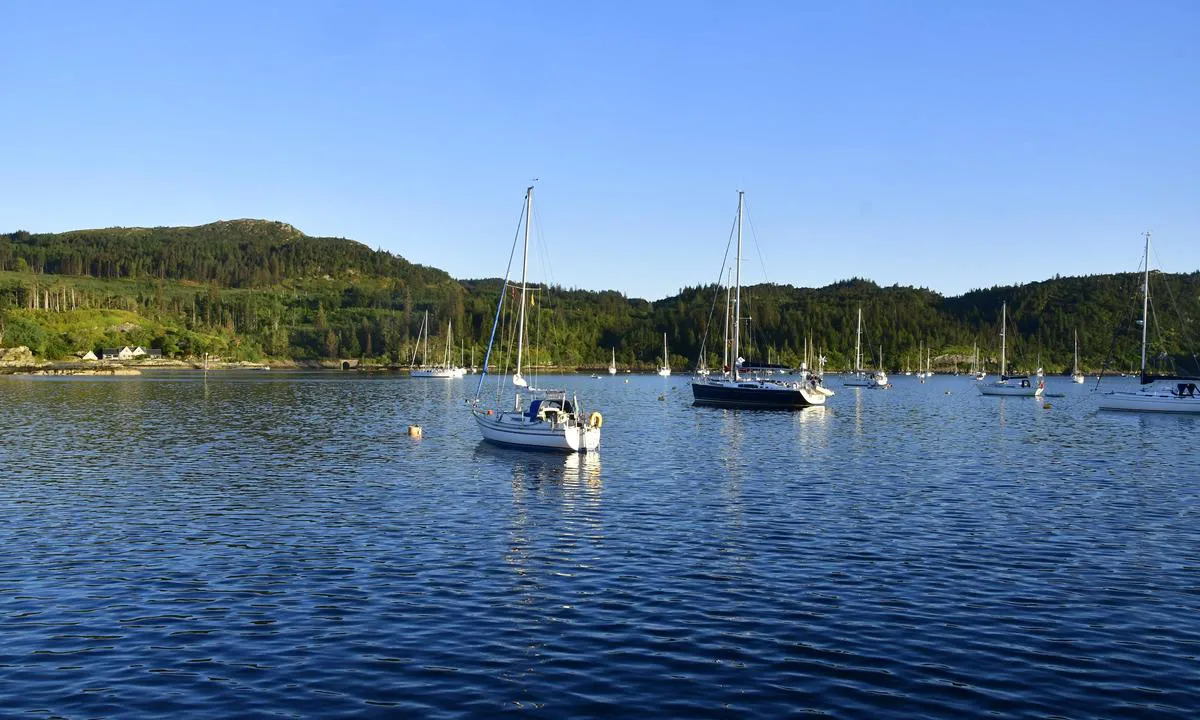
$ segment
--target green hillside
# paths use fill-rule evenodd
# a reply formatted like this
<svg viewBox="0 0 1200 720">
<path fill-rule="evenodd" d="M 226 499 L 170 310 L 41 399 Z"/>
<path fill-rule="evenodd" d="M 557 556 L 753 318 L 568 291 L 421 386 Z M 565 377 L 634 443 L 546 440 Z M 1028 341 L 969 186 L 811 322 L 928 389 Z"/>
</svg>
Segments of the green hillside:
<svg viewBox="0 0 1200 720">
<path fill-rule="evenodd" d="M 425 311 L 430 312 L 431 355 L 441 357 L 446 323 L 453 321 L 456 352 L 481 362 L 500 289 L 500 279 L 456 280 L 445 273 L 347 239 L 309 237 L 285 223 L 239 219 L 196 227 L 83 230 L 57 234 L 0 234 L 0 346 L 26 345 L 42 358 L 61 359 L 89 349 L 135 344 L 161 348 L 166 356 L 195 356 L 204 352 L 246 360 L 361 358 L 371 362 L 408 364 Z M 1071 365 L 1073 332 L 1078 330 L 1084 367 L 1095 370 L 1110 356 L 1116 369 L 1130 369 L 1137 361 L 1140 275 L 1128 274 L 1058 278 L 1014 287 L 995 287 L 948 298 L 928 290 L 850 279 L 817 289 L 768 284 L 743 289 L 745 357 L 794 364 L 802 359 L 806 341 L 829 358 L 829 369 L 848 369 L 853 357 L 856 311 L 864 309 L 864 356 L 876 358 L 881 348 L 889 370 L 918 367 L 918 347 L 931 347 L 936 370 L 966 370 L 973 344 L 994 363 L 998 355 L 1001 302 L 1008 301 L 1010 364 L 1030 370 L 1039 362 L 1050 372 L 1061 372 Z M 605 366 L 614 347 L 621 365 L 649 368 L 658 363 L 662 333 L 667 332 L 674 368 L 694 367 L 703 343 L 711 366 L 720 365 L 722 290 L 702 285 L 653 304 L 618 293 L 536 288 L 529 325 L 553 338 L 533 361 L 566 367 Z M 1198 347 L 1195 319 L 1200 315 L 1200 273 L 1153 275 L 1154 355 L 1166 364 L 1192 361 L 1189 351 Z"/>
</svg>

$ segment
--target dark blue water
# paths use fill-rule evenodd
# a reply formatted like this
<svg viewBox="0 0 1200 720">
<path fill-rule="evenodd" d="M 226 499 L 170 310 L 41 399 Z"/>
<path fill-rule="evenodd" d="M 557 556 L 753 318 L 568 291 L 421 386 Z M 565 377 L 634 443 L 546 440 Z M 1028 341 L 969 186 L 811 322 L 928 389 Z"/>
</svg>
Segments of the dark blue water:
<svg viewBox="0 0 1200 720">
<path fill-rule="evenodd" d="M 0 378 L 0 715 L 111 717 L 462 717 L 532 709 L 546 717 L 630 716 L 777 718 L 810 713 L 849 718 L 1072 717 L 1194 717 L 1200 702 L 1200 475 L 1196 445 L 1200 419 L 1097 413 L 1090 388 L 1051 378 L 1051 408 L 1028 398 L 981 398 L 966 377 L 898 378 L 892 391 L 841 389 L 825 408 L 783 413 L 695 409 L 684 377 L 564 378 L 605 421 L 601 452 L 585 457 L 529 454 L 482 445 L 463 403 L 475 382 L 269 373 L 100 379 Z M 410 423 L 425 429 L 419 441 L 405 435 Z"/>
</svg>

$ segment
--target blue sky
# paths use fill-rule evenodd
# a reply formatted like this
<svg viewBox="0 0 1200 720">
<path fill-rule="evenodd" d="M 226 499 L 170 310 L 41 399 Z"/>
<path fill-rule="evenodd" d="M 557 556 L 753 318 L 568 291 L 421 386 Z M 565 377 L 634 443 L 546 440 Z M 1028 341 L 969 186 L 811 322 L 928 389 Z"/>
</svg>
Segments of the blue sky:
<svg viewBox="0 0 1200 720">
<path fill-rule="evenodd" d="M 745 267 L 746 279 L 818 287 L 853 276 L 958 294 L 977 287 L 1134 269 L 1140 258 L 1139 233 L 1150 228 L 1166 270 L 1200 268 L 1200 3 L 1196 2 L 707 2 L 334 2 L 0 3 L 6 41 L 0 71 L 7 102 L 0 116 L 0 229 L 48 232 L 90 227 L 188 225 L 245 217 L 287 221 L 309 234 L 348 237 L 465 278 L 499 275 L 503 270 L 526 184 L 537 176 L 537 217 L 555 283 L 655 299 L 717 279 L 740 189 L 746 191 L 757 245 Z"/>
</svg>

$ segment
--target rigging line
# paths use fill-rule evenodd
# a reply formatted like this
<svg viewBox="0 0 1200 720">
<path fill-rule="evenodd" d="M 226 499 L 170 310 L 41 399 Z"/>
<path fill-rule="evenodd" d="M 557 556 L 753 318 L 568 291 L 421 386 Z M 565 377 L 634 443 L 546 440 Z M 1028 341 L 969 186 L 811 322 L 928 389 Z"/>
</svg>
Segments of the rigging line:
<svg viewBox="0 0 1200 720">
<path fill-rule="evenodd" d="M 1126 327 L 1131 326 L 1136 327 L 1136 309 L 1130 311 L 1123 322 L 1115 326 L 1113 332 L 1107 357 L 1102 363 L 1101 370 L 1097 377 L 1093 392 L 1097 391 L 1104 376 L 1110 365 L 1115 359 L 1115 352 L 1118 340 L 1123 334 Z M 1135 273 L 1134 278 L 1134 290 L 1129 295 L 1131 302 L 1141 291 L 1140 284 Z"/>
<path fill-rule="evenodd" d="M 770 283 L 766 270 L 765 261 L 762 254 L 760 245 L 757 240 L 757 234 L 752 215 L 751 215 L 748 202 L 745 202 L 745 214 L 750 226 L 751 232 L 751 238 L 754 244 L 762 269 L 764 281 Z"/>
<path fill-rule="evenodd" d="M 554 274 L 548 251 L 546 242 L 544 240 L 544 230 L 540 218 L 540 212 L 535 211 L 534 218 L 535 235 L 534 239 L 537 252 L 542 264 L 544 276 L 546 280 L 544 284 L 547 285 L 554 283 Z"/>
<path fill-rule="evenodd" d="M 488 362 L 491 352 L 497 325 L 503 305 L 504 297 L 515 253 L 517 242 L 520 236 L 524 212 L 524 205 L 518 222 L 504 278 L 501 284 L 500 296 L 487 350 L 485 356 L 482 370 L 476 393 L 476 400 L 478 400 L 487 372 Z M 529 197 L 527 192 L 525 202 L 529 203 Z"/>
<path fill-rule="evenodd" d="M 725 251 L 717 281 L 714 286 L 714 295 L 709 317 L 702 338 L 701 347 L 702 353 L 706 347 L 707 336 L 712 328 L 712 320 L 715 313 L 715 307 L 722 285 L 723 277 L 725 274 L 729 256 L 729 251 L 732 246 L 736 232 L 737 221 L 736 216 L 731 227 Z M 728 313 L 728 307 L 726 307 L 726 313 Z"/>
<path fill-rule="evenodd" d="M 1182 351 L 1187 352 L 1187 324 L 1182 311 L 1182 304 L 1176 298 L 1166 273 L 1161 271 L 1162 263 L 1158 258 L 1157 253 L 1152 246 L 1151 250 L 1160 269 L 1158 273 L 1161 278 L 1161 285 L 1166 288 L 1167 295 L 1171 306 L 1174 310 L 1179 326 L 1179 336 L 1178 345 Z M 1196 365 L 1197 370 L 1200 370 L 1200 362 L 1194 350 L 1190 354 L 1191 358 Z"/>
<path fill-rule="evenodd" d="M 545 235 L 540 212 L 535 210 L 533 217 L 533 226 L 534 230 L 533 239 L 535 254 L 542 268 L 543 282 L 537 283 L 541 287 L 532 289 L 535 294 L 540 288 L 544 298 L 549 295 L 552 288 L 557 284 L 548 246 L 544 239 Z M 546 331 L 547 337 L 547 346 L 559 336 L 558 329 L 551 321 Z M 561 337 L 565 339 L 565 317 L 560 317 L 564 324 Z M 542 341 L 539 327 L 538 342 Z"/>
</svg>

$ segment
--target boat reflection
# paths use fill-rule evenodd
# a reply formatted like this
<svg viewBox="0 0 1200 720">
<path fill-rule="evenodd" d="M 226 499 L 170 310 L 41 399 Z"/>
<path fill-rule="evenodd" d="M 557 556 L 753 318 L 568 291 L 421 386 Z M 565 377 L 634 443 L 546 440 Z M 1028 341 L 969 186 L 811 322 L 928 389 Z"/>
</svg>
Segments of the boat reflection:
<svg viewBox="0 0 1200 720">
<path fill-rule="evenodd" d="M 829 429 L 832 423 L 833 413 L 827 406 L 812 406 L 800 410 L 794 413 L 793 420 L 793 426 L 797 443 L 800 447 L 809 448 L 822 447 L 827 445 Z"/>
<path fill-rule="evenodd" d="M 511 468 L 511 479 L 514 489 L 535 487 L 543 485 L 555 485 L 567 490 L 598 494 L 602 487 L 601 465 L 600 454 L 596 452 L 582 453 L 571 453 L 533 452 L 528 450 L 508 448 L 481 441 L 475 448 L 476 458 L 497 465 Z"/>
</svg>

